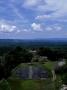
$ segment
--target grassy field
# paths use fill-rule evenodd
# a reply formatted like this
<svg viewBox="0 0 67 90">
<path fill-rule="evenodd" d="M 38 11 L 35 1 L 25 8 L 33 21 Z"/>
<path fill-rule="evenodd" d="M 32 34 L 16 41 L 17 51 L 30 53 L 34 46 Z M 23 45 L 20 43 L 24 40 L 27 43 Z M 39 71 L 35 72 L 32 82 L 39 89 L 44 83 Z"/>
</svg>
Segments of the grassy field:
<svg viewBox="0 0 67 90">
<path fill-rule="evenodd" d="M 53 70 L 56 65 L 57 62 L 47 61 L 49 62 L 45 62 L 45 64 L 43 64 L 44 68 L 45 68 L 51 71 L 52 70 Z"/>
<path fill-rule="evenodd" d="M 42 80 L 23 80 L 16 78 L 11 78 L 7 80 L 4 80 L 0 81 L 0 90 L 59 90 L 59 87 L 60 85 L 58 81 L 53 82 L 53 81 L 50 80 L 52 79 Z"/>
<path fill-rule="evenodd" d="M 14 79 L 10 79 L 12 80 L 8 80 L 9 84 L 11 88 L 11 90 L 54 90 L 54 87 L 55 89 L 53 82 L 52 84 L 50 80 L 26 80 Z"/>
</svg>

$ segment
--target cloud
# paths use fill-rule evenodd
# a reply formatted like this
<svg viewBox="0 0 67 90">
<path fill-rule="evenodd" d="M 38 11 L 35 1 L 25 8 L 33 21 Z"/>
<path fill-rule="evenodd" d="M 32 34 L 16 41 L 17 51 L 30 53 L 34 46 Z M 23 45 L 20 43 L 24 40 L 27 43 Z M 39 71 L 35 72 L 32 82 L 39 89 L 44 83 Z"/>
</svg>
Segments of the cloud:
<svg viewBox="0 0 67 90">
<path fill-rule="evenodd" d="M 37 3 L 41 0 L 25 0 L 23 4 L 24 7 L 26 7 L 30 8 L 35 6 L 39 4 Z"/>
<path fill-rule="evenodd" d="M 13 25 L 6 23 L 2 21 L 0 21 L 0 32 L 7 33 L 16 32 L 17 30 L 16 31 L 17 27 L 14 25 Z"/>
<path fill-rule="evenodd" d="M 15 6 L 16 2 L 13 0 L 11 0 L 11 3 L 9 5 L 17 16 L 21 19 L 24 19 L 23 15 L 21 15 L 17 7 Z"/>
<path fill-rule="evenodd" d="M 34 31 L 43 31 L 42 25 L 41 24 L 33 23 L 32 22 L 31 26 Z"/>
<path fill-rule="evenodd" d="M 53 27 L 56 31 L 59 31 L 63 29 L 60 25 L 55 24 Z"/>
<path fill-rule="evenodd" d="M 67 0 L 58 0 L 60 1 L 56 0 L 25 0 L 23 4 L 23 8 L 24 7 L 28 9 L 32 9 L 39 13 L 40 12 L 41 13 L 45 13 L 41 16 L 42 15 L 38 16 L 40 15 L 37 16 L 38 19 L 42 19 L 47 17 L 47 18 L 51 17 L 49 18 L 60 18 L 66 16 L 67 16 Z M 48 15 L 46 15 L 46 12 L 53 12 Z M 49 15 L 50 15 L 50 16 L 49 17 Z"/>
<path fill-rule="evenodd" d="M 11 32 L 16 33 L 20 34 L 19 33 L 27 32 L 31 31 L 31 28 L 27 27 L 24 26 L 26 25 L 20 25 L 12 23 L 14 22 L 4 20 L 0 20 L 0 32 L 5 33 L 13 33 Z"/>
<path fill-rule="evenodd" d="M 52 31 L 56 32 L 57 31 L 61 31 L 63 29 L 62 26 L 61 26 L 57 24 L 53 25 L 47 26 L 45 28 L 46 31 Z"/>
<path fill-rule="evenodd" d="M 48 31 L 52 31 L 54 29 L 51 27 L 46 27 L 45 30 Z"/>
<path fill-rule="evenodd" d="M 24 32 L 29 32 L 31 30 L 29 29 L 23 29 Z"/>
<path fill-rule="evenodd" d="M 62 26 L 58 24 L 54 24 L 48 25 L 40 23 L 32 23 L 31 26 L 34 31 L 44 31 L 42 32 L 46 31 L 50 31 L 48 32 L 54 31 L 52 32 L 60 31 L 64 28 Z"/>
<path fill-rule="evenodd" d="M 36 17 L 35 18 L 35 19 L 40 20 L 46 19 L 50 18 L 50 15 L 40 15 Z"/>
</svg>

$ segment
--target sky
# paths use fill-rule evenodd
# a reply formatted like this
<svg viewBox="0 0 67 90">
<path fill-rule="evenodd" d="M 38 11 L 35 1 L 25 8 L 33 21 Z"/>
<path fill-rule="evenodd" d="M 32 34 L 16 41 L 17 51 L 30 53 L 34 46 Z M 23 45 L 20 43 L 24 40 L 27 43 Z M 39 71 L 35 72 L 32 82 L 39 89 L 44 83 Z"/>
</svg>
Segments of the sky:
<svg viewBox="0 0 67 90">
<path fill-rule="evenodd" d="M 0 0 L 0 39 L 39 39 L 43 38 L 41 39 L 48 38 L 67 38 L 67 0 Z"/>
</svg>

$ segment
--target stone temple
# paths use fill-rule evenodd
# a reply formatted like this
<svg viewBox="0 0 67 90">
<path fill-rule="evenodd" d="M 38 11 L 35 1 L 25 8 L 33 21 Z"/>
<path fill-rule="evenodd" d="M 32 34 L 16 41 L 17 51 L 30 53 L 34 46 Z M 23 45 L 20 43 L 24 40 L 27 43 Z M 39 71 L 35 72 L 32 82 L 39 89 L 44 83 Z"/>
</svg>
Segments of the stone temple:
<svg viewBox="0 0 67 90">
<path fill-rule="evenodd" d="M 41 66 L 40 65 L 36 65 L 32 66 L 34 65 L 28 65 L 30 66 L 19 67 L 14 70 L 14 72 L 15 76 L 21 79 L 47 79 L 49 76 L 48 71 Z"/>
</svg>

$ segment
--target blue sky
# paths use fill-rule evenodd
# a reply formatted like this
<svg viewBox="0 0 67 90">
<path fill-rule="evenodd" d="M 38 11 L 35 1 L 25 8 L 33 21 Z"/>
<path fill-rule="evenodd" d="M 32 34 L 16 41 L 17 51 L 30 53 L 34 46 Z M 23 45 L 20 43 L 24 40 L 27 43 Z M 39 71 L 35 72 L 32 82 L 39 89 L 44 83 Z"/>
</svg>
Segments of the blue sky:
<svg viewBox="0 0 67 90">
<path fill-rule="evenodd" d="M 67 38 L 67 0 L 0 0 L 0 39 L 4 38 L 6 39 L 8 38 L 12 39 L 10 38 L 17 39 L 28 39 L 41 38 L 39 39 L 44 38 Z"/>
</svg>

